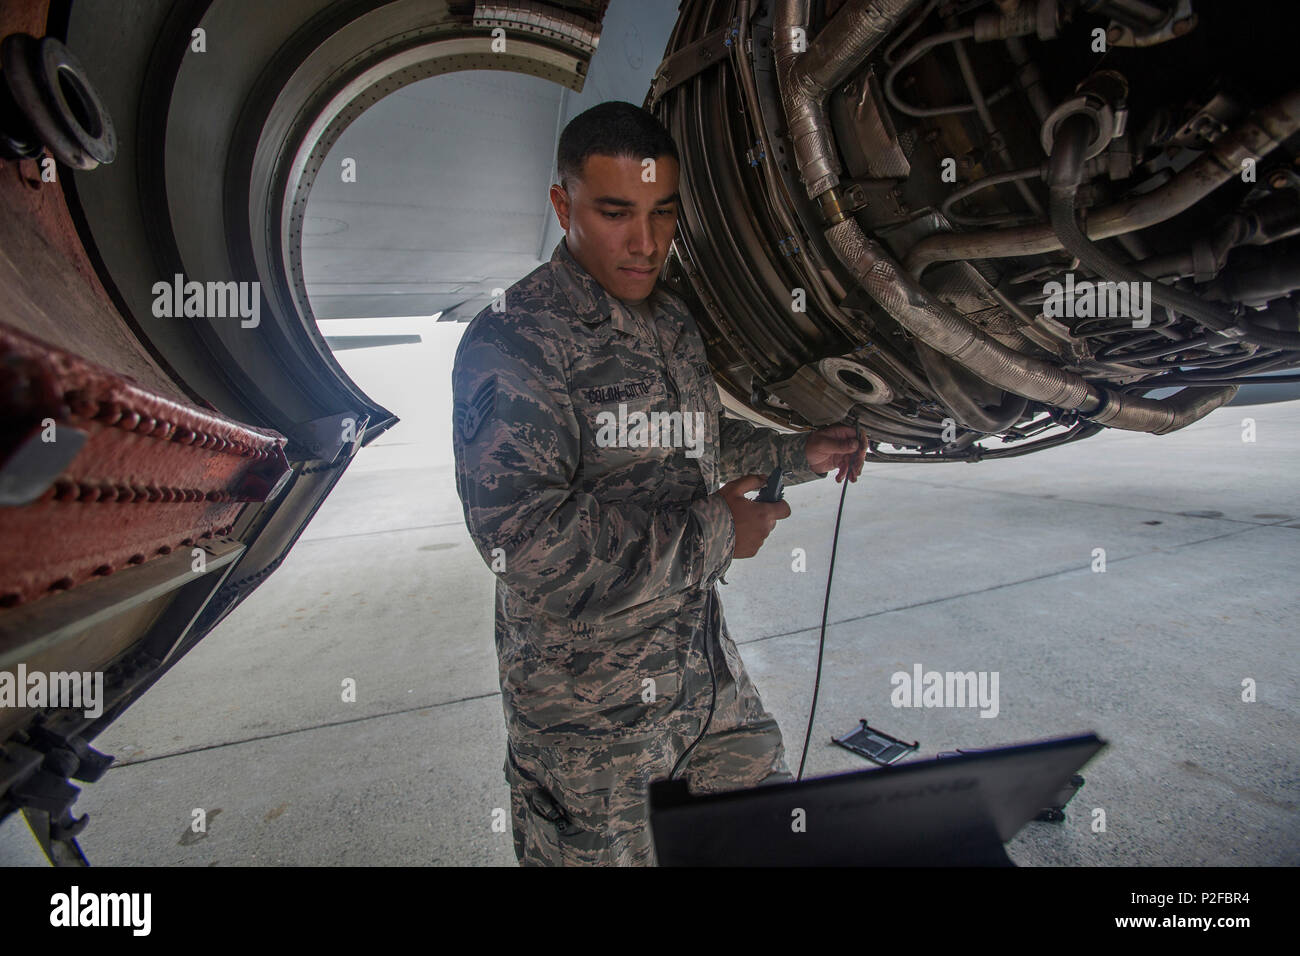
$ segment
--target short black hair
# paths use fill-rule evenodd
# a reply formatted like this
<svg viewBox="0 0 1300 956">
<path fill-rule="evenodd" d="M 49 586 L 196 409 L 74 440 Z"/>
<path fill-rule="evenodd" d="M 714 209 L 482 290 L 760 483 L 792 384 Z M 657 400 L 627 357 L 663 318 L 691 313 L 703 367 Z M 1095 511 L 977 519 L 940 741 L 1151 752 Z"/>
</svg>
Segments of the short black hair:
<svg viewBox="0 0 1300 956">
<path fill-rule="evenodd" d="M 613 157 L 656 158 L 666 155 L 679 160 L 676 146 L 669 132 L 652 113 L 627 101 L 608 101 L 599 104 L 574 117 L 565 127 L 559 139 L 557 153 L 557 172 L 561 186 L 567 190 L 571 179 L 580 178 L 583 165 L 590 155 L 597 154 Z"/>
</svg>

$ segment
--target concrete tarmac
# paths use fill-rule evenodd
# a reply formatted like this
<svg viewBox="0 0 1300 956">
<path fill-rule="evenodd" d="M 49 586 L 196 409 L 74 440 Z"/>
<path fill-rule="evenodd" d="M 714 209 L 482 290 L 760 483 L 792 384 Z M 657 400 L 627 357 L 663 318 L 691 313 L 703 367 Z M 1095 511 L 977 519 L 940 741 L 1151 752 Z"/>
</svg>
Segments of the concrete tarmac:
<svg viewBox="0 0 1300 956">
<path fill-rule="evenodd" d="M 1163 437 L 1111 431 L 1069 446 L 1010 460 L 934 465 L 869 464 L 846 498 L 831 598 L 824 670 L 806 776 L 862 769 L 866 761 L 828 741 L 864 718 L 900 738 L 921 741 L 919 756 L 1095 731 L 1111 745 L 1093 760 L 1063 823 L 1031 822 L 1006 847 L 1018 865 L 1295 865 L 1300 863 L 1300 699 L 1296 649 L 1300 623 L 1300 403 L 1222 408 L 1195 425 Z M 505 737 L 492 635 L 493 575 L 471 546 L 444 448 L 404 438 L 401 425 L 362 453 L 281 567 L 97 742 L 118 761 L 77 803 L 92 819 L 80 842 L 97 865 L 374 864 L 514 865 L 511 835 L 492 826 L 510 800 L 501 770 Z M 797 767 L 811 695 L 831 538 L 841 487 L 830 477 L 786 490 L 792 510 L 755 558 L 734 562 L 721 594 L 728 625 L 765 703 L 783 728 L 790 767 Z M 926 670 L 998 674 L 997 707 L 893 707 L 891 675 Z M 0 825 L 0 862 L 42 862 L 20 817 Z M 190 828 L 198 809 L 206 814 L 206 833 Z M 1246 418 L 1254 419 L 1254 441 L 1242 441 Z M 355 681 L 355 702 L 344 701 L 344 681 Z"/>
</svg>

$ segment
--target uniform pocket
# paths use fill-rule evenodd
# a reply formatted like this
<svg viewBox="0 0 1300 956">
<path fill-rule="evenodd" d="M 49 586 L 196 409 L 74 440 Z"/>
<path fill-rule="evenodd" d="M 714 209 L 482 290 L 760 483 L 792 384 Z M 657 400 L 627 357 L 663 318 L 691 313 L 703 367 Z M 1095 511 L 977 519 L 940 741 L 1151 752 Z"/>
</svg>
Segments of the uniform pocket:
<svg viewBox="0 0 1300 956">
<path fill-rule="evenodd" d="M 516 799 L 522 799 L 533 819 L 524 821 L 525 837 L 532 853 L 551 865 L 600 865 L 608 862 L 610 839 L 609 817 L 612 795 L 613 768 L 592 763 L 582 757 L 584 751 L 545 747 L 516 754 L 512 746 L 507 748 L 506 775 Z"/>
<path fill-rule="evenodd" d="M 508 745 L 506 760 L 503 768 L 505 776 L 513 794 L 520 797 L 530 811 L 542 820 L 553 825 L 559 825 L 565 821 L 565 813 L 540 779 L 546 777 L 545 770 L 528 758 L 517 757 L 512 748 Z M 527 770 L 523 764 L 528 764 Z"/>
</svg>

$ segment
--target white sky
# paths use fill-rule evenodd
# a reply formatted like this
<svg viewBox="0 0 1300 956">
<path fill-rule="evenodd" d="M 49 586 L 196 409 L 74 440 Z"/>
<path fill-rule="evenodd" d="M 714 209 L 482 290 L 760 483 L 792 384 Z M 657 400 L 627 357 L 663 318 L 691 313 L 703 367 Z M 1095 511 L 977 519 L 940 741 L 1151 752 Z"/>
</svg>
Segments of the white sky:
<svg viewBox="0 0 1300 956">
<path fill-rule="evenodd" d="M 317 325 L 325 336 L 419 333 L 422 342 L 334 352 L 335 358 L 360 389 L 380 405 L 397 415 L 401 421 L 370 445 L 360 450 L 349 470 L 365 471 L 398 468 L 451 466 L 453 460 L 451 441 L 451 374 L 455 351 L 467 323 L 439 322 L 428 316 L 410 317 L 322 320 Z"/>
</svg>

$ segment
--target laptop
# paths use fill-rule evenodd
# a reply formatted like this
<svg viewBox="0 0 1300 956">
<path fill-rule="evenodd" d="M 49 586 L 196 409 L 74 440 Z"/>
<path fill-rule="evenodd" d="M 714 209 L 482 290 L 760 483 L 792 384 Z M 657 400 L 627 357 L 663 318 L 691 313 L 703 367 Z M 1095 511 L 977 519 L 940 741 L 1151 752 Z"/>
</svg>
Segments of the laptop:
<svg viewBox="0 0 1300 956">
<path fill-rule="evenodd" d="M 1013 866 L 1002 846 L 1052 801 L 1069 779 L 1106 745 L 1094 732 L 967 753 L 716 794 L 690 794 L 687 780 L 652 782 L 650 789 L 650 824 L 659 864 L 666 866 Z"/>
</svg>

